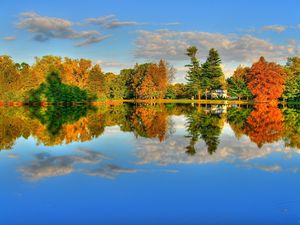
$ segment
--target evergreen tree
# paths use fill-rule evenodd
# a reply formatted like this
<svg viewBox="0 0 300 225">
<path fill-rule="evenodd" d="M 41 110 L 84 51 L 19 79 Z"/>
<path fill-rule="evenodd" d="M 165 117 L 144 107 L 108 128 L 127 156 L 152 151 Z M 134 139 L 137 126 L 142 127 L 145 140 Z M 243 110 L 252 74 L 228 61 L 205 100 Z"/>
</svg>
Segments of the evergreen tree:
<svg viewBox="0 0 300 225">
<path fill-rule="evenodd" d="M 193 95 L 198 95 L 198 98 L 200 101 L 201 97 L 202 88 L 201 81 L 201 68 L 199 62 L 199 61 L 196 56 L 197 54 L 198 49 L 194 46 L 192 46 L 187 49 L 186 55 L 189 56 L 191 61 L 190 64 L 189 64 L 185 66 L 189 69 L 186 76 L 187 84 L 187 88 L 192 94 Z"/>
<path fill-rule="evenodd" d="M 218 89 L 225 86 L 225 77 L 222 70 L 221 65 L 221 60 L 218 51 L 213 48 L 209 50 L 209 54 L 205 63 L 202 64 L 202 69 L 201 84 L 202 88 L 205 90 L 206 100 L 207 98 L 208 91 Z"/>
</svg>

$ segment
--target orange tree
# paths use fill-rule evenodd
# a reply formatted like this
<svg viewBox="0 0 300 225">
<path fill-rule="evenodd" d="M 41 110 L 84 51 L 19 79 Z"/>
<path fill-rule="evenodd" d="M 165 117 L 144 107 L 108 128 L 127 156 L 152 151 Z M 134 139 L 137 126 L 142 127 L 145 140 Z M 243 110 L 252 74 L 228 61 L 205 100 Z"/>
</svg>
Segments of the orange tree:
<svg viewBox="0 0 300 225">
<path fill-rule="evenodd" d="M 247 78 L 248 82 L 248 87 L 254 96 L 256 101 L 259 102 L 275 101 L 282 95 L 284 88 L 285 73 L 283 68 L 279 65 L 272 62 L 270 63 L 265 60 L 264 57 L 261 57 L 258 62 L 254 63 L 251 68 Z"/>
</svg>

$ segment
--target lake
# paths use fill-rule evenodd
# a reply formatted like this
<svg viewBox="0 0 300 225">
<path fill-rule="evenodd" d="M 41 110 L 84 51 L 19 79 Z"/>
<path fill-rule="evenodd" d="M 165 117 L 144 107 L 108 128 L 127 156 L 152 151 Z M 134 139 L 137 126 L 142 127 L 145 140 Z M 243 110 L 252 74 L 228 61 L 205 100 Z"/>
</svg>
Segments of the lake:
<svg viewBox="0 0 300 225">
<path fill-rule="evenodd" d="M 277 106 L 265 104 L 251 105 L 143 104 L 121 104 L 96 106 L 0 107 L 0 169 L 1 187 L 0 200 L 1 204 L 0 219 L 1 224 L 25 225 L 46 224 L 171 224 L 300 224 L 300 106 Z"/>
</svg>

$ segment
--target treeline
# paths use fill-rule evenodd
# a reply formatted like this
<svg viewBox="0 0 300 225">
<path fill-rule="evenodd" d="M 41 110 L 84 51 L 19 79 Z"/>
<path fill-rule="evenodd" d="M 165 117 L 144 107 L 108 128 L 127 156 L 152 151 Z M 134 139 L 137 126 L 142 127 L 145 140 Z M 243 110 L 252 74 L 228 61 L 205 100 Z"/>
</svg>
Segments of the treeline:
<svg viewBox="0 0 300 225">
<path fill-rule="evenodd" d="M 120 100 L 125 99 L 189 99 L 193 98 L 202 99 L 223 98 L 245 100 L 253 99 L 259 102 L 271 102 L 279 99 L 290 101 L 300 101 L 300 57 L 290 57 L 284 67 L 273 62 L 268 62 L 262 57 L 250 67 L 239 66 L 234 72 L 232 76 L 226 79 L 221 66 L 221 58 L 217 50 L 211 48 L 205 62 L 201 63 L 197 56 L 198 49 L 193 46 L 188 48 L 186 54 L 190 58 L 190 62 L 187 66 L 186 84 L 179 83 L 172 84 L 175 70 L 164 60 L 154 63 L 137 64 L 132 68 L 122 69 L 119 74 L 109 73 L 104 73 L 98 64 L 94 65 L 91 60 L 63 58 L 55 56 L 45 56 L 37 59 L 33 65 L 15 63 L 9 56 L 0 56 L 0 103 L 12 101 L 25 102 L 82 102 L 99 100 L 114 99 Z"/>
<path fill-rule="evenodd" d="M 179 85 L 170 87 L 175 98 L 182 94 L 183 90 L 187 93 L 200 99 L 205 96 L 206 100 L 216 88 L 229 91 L 227 97 L 241 99 L 254 99 L 258 102 L 266 102 L 275 101 L 280 98 L 284 100 L 295 101 L 300 101 L 300 57 L 290 57 L 284 67 L 273 62 L 267 62 L 264 57 L 260 57 L 259 61 L 255 63 L 250 67 L 239 66 L 234 72 L 232 76 L 225 81 L 225 77 L 222 71 L 221 64 L 221 60 L 217 50 L 213 49 L 210 50 L 206 61 L 201 65 L 196 55 L 197 53 L 197 48 L 193 46 L 187 49 L 186 55 L 190 57 L 190 64 L 185 66 L 189 69 L 186 76 L 187 84 L 183 86 Z"/>
<path fill-rule="evenodd" d="M 37 58 L 33 65 L 15 63 L 9 56 L 0 56 L 0 101 L 4 102 L 8 101 L 31 102 L 50 102 L 89 101 L 111 99 L 130 99 L 134 98 L 145 99 L 164 98 L 166 94 L 168 85 L 171 81 L 174 74 L 173 70 L 166 61 L 161 60 L 157 63 L 136 64 L 133 68 L 121 70 L 119 75 L 112 73 L 104 73 L 98 64 L 93 65 L 92 61 L 84 59 L 73 59 L 54 56 L 45 56 L 41 58 Z"/>
</svg>

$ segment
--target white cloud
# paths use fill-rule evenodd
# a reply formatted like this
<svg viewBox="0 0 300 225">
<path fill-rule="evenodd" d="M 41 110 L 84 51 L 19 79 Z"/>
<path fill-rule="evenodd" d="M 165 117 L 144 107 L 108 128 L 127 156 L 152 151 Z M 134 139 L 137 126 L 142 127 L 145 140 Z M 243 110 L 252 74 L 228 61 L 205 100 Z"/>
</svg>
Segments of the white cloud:
<svg viewBox="0 0 300 225">
<path fill-rule="evenodd" d="M 72 173 L 74 170 L 74 164 L 78 163 L 89 164 L 95 164 L 100 162 L 101 160 L 106 159 L 101 153 L 85 149 L 80 149 L 77 151 L 81 154 L 68 155 L 60 156 L 53 156 L 49 154 L 45 153 L 40 153 L 35 155 L 36 160 L 35 160 L 29 165 L 22 168 L 21 167 L 21 171 L 26 178 L 30 180 L 39 180 L 43 178 L 66 175 Z"/>
<path fill-rule="evenodd" d="M 237 64 L 252 63 L 257 60 L 260 56 L 264 56 L 269 60 L 280 61 L 285 59 L 292 54 L 300 54 L 300 47 L 285 45 L 278 45 L 266 40 L 260 39 L 250 35 L 239 36 L 231 34 L 227 35 L 219 33 L 199 32 L 184 32 L 167 30 L 147 31 L 143 30 L 138 32 L 138 37 L 136 41 L 136 47 L 135 54 L 136 58 L 154 59 L 156 60 L 162 58 L 170 60 L 187 60 L 187 56 L 185 54 L 186 50 L 189 46 L 194 45 L 199 49 L 200 58 L 205 59 L 210 48 L 216 48 L 219 52 L 224 63 L 233 63 Z"/>
<path fill-rule="evenodd" d="M 42 42 L 47 41 L 51 39 L 86 39 L 76 46 L 83 46 L 88 44 L 97 43 L 105 39 L 99 32 L 95 30 L 77 31 L 73 28 L 73 24 L 71 21 L 64 19 L 52 17 L 43 16 L 38 14 L 34 12 L 25 12 L 20 15 L 20 19 L 17 24 L 17 28 L 25 30 L 33 34 L 33 39 L 37 41 Z"/>
</svg>

